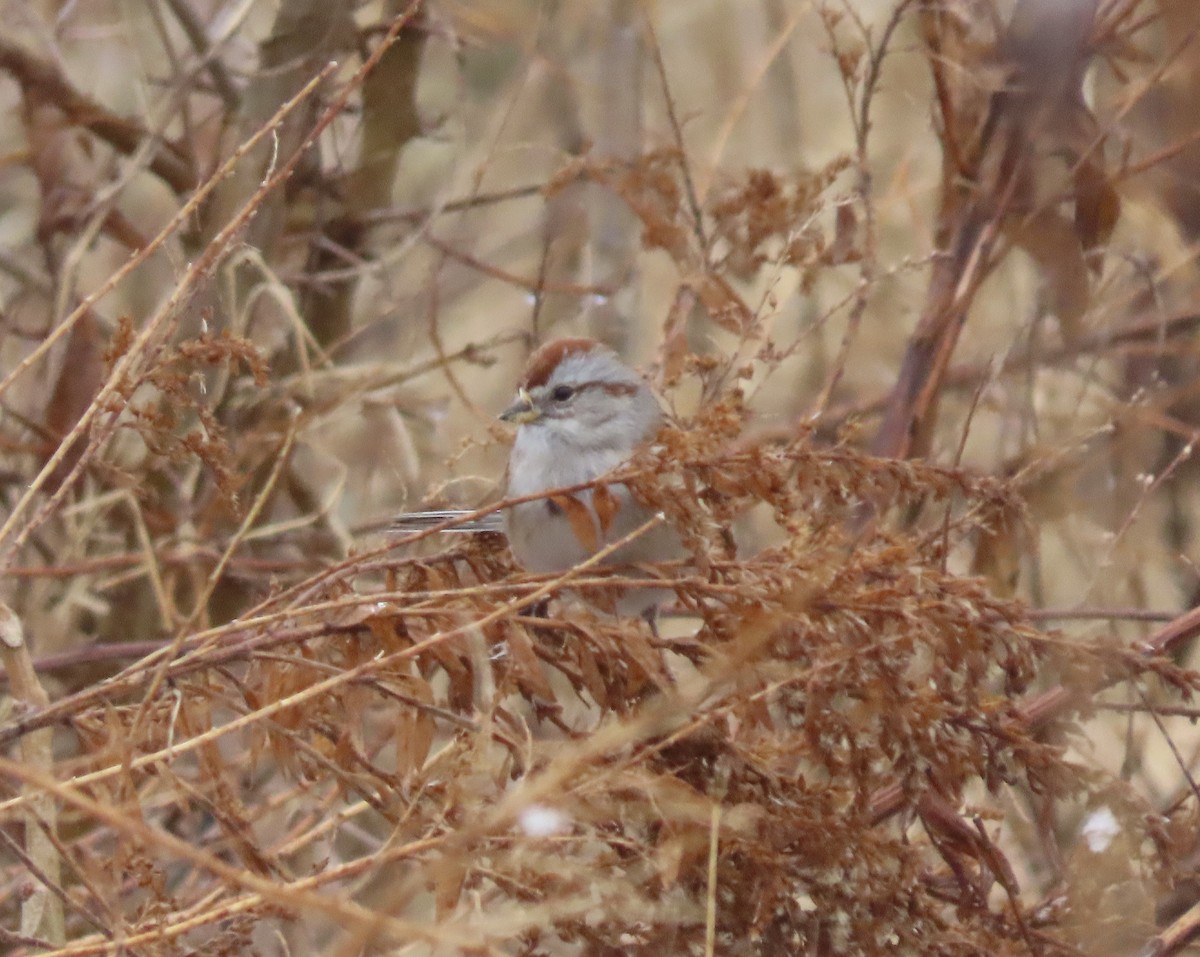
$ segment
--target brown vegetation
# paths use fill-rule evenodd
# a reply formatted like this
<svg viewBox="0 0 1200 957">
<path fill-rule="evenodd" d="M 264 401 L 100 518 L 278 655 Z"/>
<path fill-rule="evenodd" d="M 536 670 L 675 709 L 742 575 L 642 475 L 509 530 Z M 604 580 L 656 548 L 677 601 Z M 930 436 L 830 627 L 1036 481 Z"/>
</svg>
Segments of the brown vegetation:
<svg viewBox="0 0 1200 957">
<path fill-rule="evenodd" d="M 1169 954 L 1200 933 L 1193 638 L 1200 630 L 1195 443 L 1200 430 L 1197 278 L 1190 250 L 1200 218 L 1200 11 L 1191 0 L 563 0 L 50 4 L 4 0 L 0 56 L 0 302 L 0 659 L 0 941 L 11 954 Z M 528 350 L 548 337 L 599 336 L 654 377 L 672 421 L 620 475 L 681 531 L 688 558 L 659 568 L 607 570 L 592 561 L 558 578 L 521 573 L 496 535 L 382 534 L 391 515 L 424 503 L 495 509 L 506 435 L 494 419 Z M 677 605 L 657 631 L 581 602 L 646 579 L 669 579 Z"/>
</svg>

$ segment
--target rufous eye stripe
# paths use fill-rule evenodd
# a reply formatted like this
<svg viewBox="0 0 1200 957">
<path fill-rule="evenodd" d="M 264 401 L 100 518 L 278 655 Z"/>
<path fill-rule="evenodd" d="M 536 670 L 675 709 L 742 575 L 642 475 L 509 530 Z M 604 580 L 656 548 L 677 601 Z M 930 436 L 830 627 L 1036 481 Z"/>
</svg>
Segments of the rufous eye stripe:
<svg viewBox="0 0 1200 957">
<path fill-rule="evenodd" d="M 630 396 L 635 395 L 638 391 L 638 386 L 630 383 L 618 383 L 603 381 L 595 381 L 581 384 L 577 388 L 581 390 L 586 389 L 595 388 L 614 396 Z"/>
</svg>

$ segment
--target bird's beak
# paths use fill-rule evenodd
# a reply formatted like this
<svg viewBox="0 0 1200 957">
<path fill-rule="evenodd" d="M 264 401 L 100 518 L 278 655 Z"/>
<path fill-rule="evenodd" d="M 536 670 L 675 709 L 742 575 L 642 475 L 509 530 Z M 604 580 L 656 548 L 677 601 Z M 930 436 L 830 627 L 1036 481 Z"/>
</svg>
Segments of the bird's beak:
<svg viewBox="0 0 1200 957">
<path fill-rule="evenodd" d="M 541 417 L 541 412 L 535 405 L 530 395 L 526 389 L 519 387 L 517 400 L 499 415 L 499 419 L 520 425 L 535 422 Z"/>
</svg>

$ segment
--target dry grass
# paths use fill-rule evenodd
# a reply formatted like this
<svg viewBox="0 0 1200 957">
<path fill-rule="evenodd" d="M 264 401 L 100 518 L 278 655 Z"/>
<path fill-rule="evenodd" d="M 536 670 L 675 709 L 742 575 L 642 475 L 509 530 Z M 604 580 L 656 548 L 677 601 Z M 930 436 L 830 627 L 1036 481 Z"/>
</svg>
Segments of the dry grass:
<svg viewBox="0 0 1200 957">
<path fill-rule="evenodd" d="M 0 648 L 8 694 L 0 702 L 0 939 L 11 954 L 1170 954 L 1200 933 L 1192 639 L 1199 630 L 1194 446 L 1200 426 L 1194 262 L 1200 13 L 1189 0 L 671 0 L 316 3 L 196 0 L 35 4 L 4 0 L 0 63 L 0 436 Z M 582 566 L 557 579 L 521 573 L 494 537 L 379 534 L 391 515 L 425 501 L 493 508 L 506 444 L 493 416 L 535 342 L 578 331 L 604 338 L 655 378 L 673 421 L 621 474 L 681 532 L 688 558 L 653 570 Z M 584 604 L 652 577 L 671 581 L 678 608 L 657 633 Z"/>
</svg>

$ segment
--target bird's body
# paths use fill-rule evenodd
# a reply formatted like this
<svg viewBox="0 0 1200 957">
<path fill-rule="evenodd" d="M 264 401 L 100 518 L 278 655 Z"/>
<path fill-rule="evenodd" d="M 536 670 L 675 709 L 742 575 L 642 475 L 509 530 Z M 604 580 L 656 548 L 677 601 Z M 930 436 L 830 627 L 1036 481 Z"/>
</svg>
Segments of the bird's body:
<svg viewBox="0 0 1200 957">
<path fill-rule="evenodd" d="M 503 511 L 504 526 L 514 555 L 521 566 L 535 572 L 561 571 L 580 563 L 605 544 L 618 540 L 638 525 L 623 529 L 637 507 L 624 484 L 615 484 L 605 492 L 616 500 L 616 516 L 604 528 L 597 513 L 594 489 L 585 489 L 515 505 Z M 563 448 L 562 443 L 529 427 L 522 427 L 518 432 L 511 454 L 506 498 L 522 498 L 557 488 L 570 487 L 591 481 L 621 465 L 629 456 L 620 450 Z M 592 537 L 581 540 L 578 531 L 580 510 L 566 502 L 568 497 L 584 507 L 593 526 Z"/>
<path fill-rule="evenodd" d="M 549 343 L 533 355 L 519 389 L 520 399 L 504 416 L 520 423 L 509 461 L 506 498 L 517 498 L 591 481 L 626 463 L 637 446 L 653 437 L 662 422 L 662 412 L 645 382 L 608 350 L 589 339 L 564 339 Z M 586 559 L 598 549 L 626 537 L 648 521 L 651 513 L 637 502 L 623 483 L 588 489 L 514 506 L 504 511 L 507 534 L 515 557 L 524 568 L 540 572 L 564 571 Z M 653 528 L 608 556 L 605 564 L 623 564 L 657 557 L 665 529 Z"/>
<path fill-rule="evenodd" d="M 567 571 L 607 546 L 632 535 L 650 521 L 653 513 L 638 502 L 624 483 L 605 483 L 582 489 L 571 487 L 594 481 L 627 462 L 639 446 L 653 438 L 662 422 L 662 411 L 645 381 L 607 348 L 591 339 L 554 340 L 534 352 L 518 387 L 518 399 L 500 417 L 518 426 L 508 465 L 505 498 L 514 499 L 564 490 L 503 509 L 503 526 L 516 561 L 529 572 L 548 573 Z M 627 565 L 676 557 L 681 550 L 677 535 L 669 526 L 658 522 L 604 557 L 603 565 Z M 626 589 L 615 603 L 620 613 L 650 613 L 670 595 L 663 589 Z M 453 516 L 449 512 L 431 513 L 444 522 Z M 401 527 L 416 528 L 416 522 L 402 522 Z"/>
</svg>

